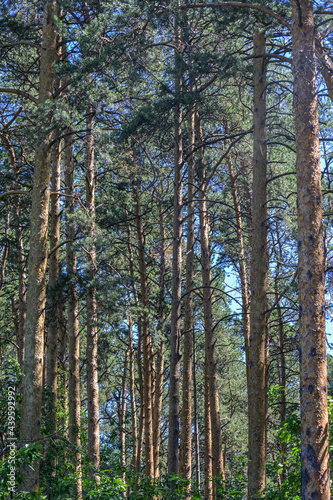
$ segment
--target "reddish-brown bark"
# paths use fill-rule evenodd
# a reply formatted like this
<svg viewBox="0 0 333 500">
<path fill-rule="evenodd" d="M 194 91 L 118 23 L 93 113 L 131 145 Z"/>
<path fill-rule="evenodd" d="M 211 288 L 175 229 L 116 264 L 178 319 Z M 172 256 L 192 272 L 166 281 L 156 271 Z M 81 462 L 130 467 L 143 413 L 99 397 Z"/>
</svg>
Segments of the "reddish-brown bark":
<svg viewBox="0 0 333 500">
<path fill-rule="evenodd" d="M 50 191 L 49 190 L 51 168 L 50 161 L 50 150 L 51 134 L 49 130 L 39 136 L 35 155 L 34 174 L 32 198 L 29 264 L 29 275 L 27 291 L 26 339 L 25 348 L 23 385 L 22 406 L 22 413 L 20 425 L 20 437 L 23 442 L 34 442 L 39 440 L 41 436 L 41 407 L 42 399 L 43 377 L 44 335 L 45 309 L 48 224 Z M 38 102 L 40 108 L 52 96 L 54 81 L 54 65 L 56 54 L 55 16 L 57 11 L 57 5 L 55 0 L 50 0 L 45 3 L 44 13 L 39 86 L 39 98 Z M 39 464 L 36 460 L 33 467 L 25 467 L 24 472 L 25 478 L 21 488 L 23 491 L 38 492 L 39 488 Z M 48 112 L 44 120 L 52 121 L 52 115 Z"/>
<path fill-rule="evenodd" d="M 293 20 L 292 25 L 294 91 L 294 107 L 296 134 L 297 206 L 298 220 L 298 258 L 300 329 L 300 372 L 301 438 L 301 460 L 302 500 L 314 499 L 325 500 L 330 498 L 329 448 L 328 433 L 327 393 L 325 314 L 325 285 L 322 217 L 322 202 L 317 91 L 313 9 L 313 0 L 293 0 L 292 5 Z"/>
</svg>

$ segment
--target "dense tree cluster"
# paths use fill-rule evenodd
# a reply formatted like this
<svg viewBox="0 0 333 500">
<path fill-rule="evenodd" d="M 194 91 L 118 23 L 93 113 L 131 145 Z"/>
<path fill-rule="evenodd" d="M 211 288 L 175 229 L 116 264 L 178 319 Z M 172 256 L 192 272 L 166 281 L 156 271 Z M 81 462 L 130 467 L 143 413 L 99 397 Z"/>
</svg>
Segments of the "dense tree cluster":
<svg viewBox="0 0 333 500">
<path fill-rule="evenodd" d="M 326 325 L 331 319 L 333 239 L 332 226 L 333 12 L 329 1 L 304 0 L 195 3 L 187 1 L 114 0 L 5 0 L 0 7 L 0 187 L 0 416 L 0 498 L 95 499 L 278 499 L 326 500 L 330 498 L 329 428 L 333 393 L 333 358 L 326 354 Z"/>
</svg>

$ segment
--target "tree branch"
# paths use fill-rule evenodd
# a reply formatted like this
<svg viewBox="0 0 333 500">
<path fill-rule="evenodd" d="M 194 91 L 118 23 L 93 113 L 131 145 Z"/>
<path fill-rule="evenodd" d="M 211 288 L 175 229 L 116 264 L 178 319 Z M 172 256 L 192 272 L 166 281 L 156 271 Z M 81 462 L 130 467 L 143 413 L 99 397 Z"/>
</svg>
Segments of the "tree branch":
<svg viewBox="0 0 333 500">
<path fill-rule="evenodd" d="M 3 93 L 12 94 L 24 97 L 30 100 L 36 105 L 38 105 L 38 99 L 37 99 L 27 92 L 18 89 L 8 88 L 0 88 L 0 93 Z"/>
<path fill-rule="evenodd" d="M 0 200 L 6 197 L 6 196 L 15 195 L 26 195 L 30 196 L 32 192 L 20 190 L 14 190 L 12 191 L 8 191 L 4 193 L 0 194 Z"/>
</svg>

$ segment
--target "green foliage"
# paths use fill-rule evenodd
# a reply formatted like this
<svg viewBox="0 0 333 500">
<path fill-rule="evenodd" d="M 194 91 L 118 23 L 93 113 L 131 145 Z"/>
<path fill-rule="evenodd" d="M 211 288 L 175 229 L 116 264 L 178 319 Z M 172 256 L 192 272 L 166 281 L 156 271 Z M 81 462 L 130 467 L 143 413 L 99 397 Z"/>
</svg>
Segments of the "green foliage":
<svg viewBox="0 0 333 500">
<path fill-rule="evenodd" d="M 266 498 L 269 500 L 299 500 L 300 496 L 301 481 L 300 472 L 301 468 L 300 451 L 300 420 L 298 415 L 293 414 L 285 421 L 282 427 L 275 432 L 275 438 L 277 443 L 284 444 L 284 453 L 279 453 L 275 460 L 267 464 L 267 473 L 269 477 L 273 478 L 274 486 L 270 486 L 266 488 Z M 276 481 L 277 473 L 282 477 L 281 488 L 278 488 Z"/>
<path fill-rule="evenodd" d="M 139 486 L 135 488 L 135 484 L 139 478 L 133 476 L 129 483 L 133 487 L 133 491 L 129 495 L 129 500 L 151 500 L 151 498 L 156 497 L 162 500 L 180 500 L 183 498 L 186 487 L 188 485 L 188 481 L 176 475 L 169 476 L 165 475 L 160 480 L 152 480 L 144 476 L 141 476 L 139 482 Z M 191 498 L 201 498 L 194 496 Z"/>
<path fill-rule="evenodd" d="M 19 493 L 18 489 L 22 481 L 22 476 L 20 472 L 25 466 L 33 467 L 34 461 L 42 459 L 42 445 L 35 443 L 26 445 L 16 450 L 15 457 L 15 466 L 16 470 L 15 477 L 15 498 L 25 498 L 30 499 L 34 498 L 42 500 L 45 497 L 41 494 L 33 494 Z M 0 462 L 0 490 L 1 492 L 0 499 L 12 498 L 10 488 L 10 480 L 11 460 L 8 459 L 8 455 L 9 451 L 6 446 L 5 451 L 5 460 Z"/>
<path fill-rule="evenodd" d="M 100 482 L 97 486 L 95 482 L 87 480 L 83 481 L 83 500 L 121 500 L 123 497 L 123 493 L 126 489 L 126 485 L 119 478 L 110 476 L 110 471 L 103 471 L 100 475 Z"/>
<path fill-rule="evenodd" d="M 221 499 L 236 500 L 243 500 L 246 489 L 247 483 L 245 473 L 244 474 L 247 461 L 244 457 L 240 457 L 232 460 L 228 465 L 228 469 L 229 469 L 227 477 L 224 481 L 222 478 L 216 478 L 217 490 L 217 498 L 223 500 Z"/>
</svg>

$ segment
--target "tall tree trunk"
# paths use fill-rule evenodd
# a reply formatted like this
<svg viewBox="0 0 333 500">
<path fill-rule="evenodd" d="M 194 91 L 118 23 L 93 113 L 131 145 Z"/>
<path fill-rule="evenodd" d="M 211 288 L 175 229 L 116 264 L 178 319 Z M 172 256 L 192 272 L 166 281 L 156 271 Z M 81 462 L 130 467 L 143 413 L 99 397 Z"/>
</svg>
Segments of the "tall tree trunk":
<svg viewBox="0 0 333 500">
<path fill-rule="evenodd" d="M 330 100 L 333 101 L 333 64 L 332 60 L 329 56 L 324 47 L 323 41 L 321 36 L 319 32 L 317 32 L 315 38 L 315 43 L 316 53 L 318 64 L 319 69 L 322 75 L 325 82 Z"/>
<path fill-rule="evenodd" d="M 205 380 L 204 391 L 204 402 L 205 406 L 204 419 L 204 487 L 205 499 L 209 500 L 213 500 L 213 483 L 212 479 L 213 475 L 212 448 L 212 439 L 211 416 L 210 398 L 209 391 L 208 357 L 207 352 L 205 352 L 205 367 L 204 376 Z"/>
<path fill-rule="evenodd" d="M 182 397 L 181 427 L 180 444 L 180 472 L 184 478 L 190 481 L 186 487 L 186 498 L 190 499 L 192 468 L 192 365 L 194 320 L 193 315 L 193 292 L 194 270 L 194 231 L 195 227 L 194 208 L 194 156 L 195 132 L 195 111 L 194 106 L 192 106 L 189 119 L 189 150 L 188 171 L 187 208 L 188 212 L 187 217 L 186 269 L 185 305 L 184 316 L 184 327 L 183 364 Z"/>
<path fill-rule="evenodd" d="M 281 428 L 286 419 L 286 370 L 285 347 L 285 337 L 283 319 L 283 315 L 280 300 L 279 284 L 280 274 L 280 263 L 283 258 L 280 240 L 278 244 L 280 249 L 279 260 L 276 267 L 275 290 L 275 301 L 277 310 L 278 330 L 279 335 L 278 354 L 278 374 L 280 397 L 279 406 L 280 424 Z M 280 449 L 282 457 L 282 470 L 280 475 L 282 483 L 285 479 L 285 461 L 287 449 L 286 443 L 280 442 Z"/>
<path fill-rule="evenodd" d="M 300 360 L 301 460 L 302 500 L 313 498 L 319 500 L 330 499 L 330 487 L 327 396 L 326 340 L 325 329 L 325 286 L 323 244 L 321 176 L 319 140 L 319 133 L 314 36 L 313 4 L 311 0 L 292 0 L 292 26 L 295 124 L 296 130 L 296 154 L 298 229 L 298 259 L 300 328 Z"/>
<path fill-rule="evenodd" d="M 212 440 L 212 458 L 213 476 L 224 476 L 224 470 L 220 421 L 219 396 L 218 392 L 217 369 L 213 323 L 212 304 L 211 271 L 211 262 L 209 236 L 209 219 L 206 194 L 207 188 L 204 165 L 203 152 L 202 147 L 199 151 L 198 170 L 198 189 L 200 221 L 201 259 L 203 295 L 204 323 L 205 327 L 205 363 L 207 370 L 208 383 L 205 384 L 205 390 L 209 390 L 209 397 Z M 198 134 L 199 141 L 203 143 L 203 140 L 198 113 L 196 126 Z"/>
<path fill-rule="evenodd" d="M 8 211 L 6 219 L 5 232 L 5 242 L 2 250 L 0 259 L 1 263 L 0 274 L 0 299 L 1 301 L 1 296 L 5 281 L 5 272 L 9 249 L 8 240 L 8 236 L 10 224 L 10 211 Z M 17 340 L 18 340 L 19 328 L 17 318 L 17 313 L 16 311 L 17 307 L 15 303 L 15 299 L 13 299 L 12 304 L 14 324 L 15 327 Z M 3 361 L 3 355 L 1 341 L 0 337 L 0 365 Z M 19 348 L 18 350 L 18 359 L 19 357 Z"/>
<path fill-rule="evenodd" d="M 142 369 L 142 326 L 141 317 L 140 315 L 137 321 L 138 335 L 137 362 L 140 393 L 140 404 L 139 427 L 137 446 L 137 454 L 136 458 L 135 471 L 139 473 L 141 471 L 141 467 L 144 432 L 144 416 L 145 412 L 144 405 L 144 389 Z M 132 246 L 131 226 L 128 224 L 128 240 L 129 262 L 130 273 L 132 284 L 133 294 L 136 308 L 139 309 L 139 299 L 135 280 L 134 267 L 134 262 Z M 139 475 L 138 480 L 139 482 Z"/>
<path fill-rule="evenodd" d="M 132 180 L 132 187 L 135 209 L 137 232 L 141 290 L 141 301 L 143 309 L 142 318 L 142 336 L 143 358 L 143 371 L 144 393 L 145 421 L 145 453 L 146 475 L 152 478 L 154 477 L 153 435 L 153 417 L 152 384 L 152 374 L 153 376 L 152 364 L 153 360 L 152 355 L 151 337 L 149 332 L 148 319 L 148 304 L 149 306 L 147 276 L 145 259 L 144 236 L 139 195 L 138 188 L 135 180 Z"/>
<path fill-rule="evenodd" d="M 181 285 L 182 263 L 182 212 L 183 184 L 182 177 L 183 149 L 182 126 L 182 105 L 181 101 L 182 81 L 181 67 L 182 63 L 181 48 L 181 39 L 180 14 L 177 8 L 175 16 L 175 97 L 176 102 L 174 110 L 174 189 L 173 193 L 174 197 L 173 214 L 173 246 L 172 269 L 171 300 L 171 322 L 170 345 L 170 367 L 169 390 L 169 425 L 168 448 L 168 475 L 179 474 L 179 443 L 180 389 L 180 367 L 181 355 L 180 351 L 181 331 Z M 177 5 L 179 6 L 179 0 L 176 1 Z"/>
<path fill-rule="evenodd" d="M 238 196 L 236 180 L 231 159 L 228 155 L 227 160 L 228 168 L 233 200 L 235 215 L 236 226 L 237 248 L 239 267 L 239 275 L 241 283 L 242 305 L 242 311 L 243 329 L 246 363 L 247 387 L 249 383 L 248 369 L 249 365 L 249 359 L 250 327 L 250 304 L 248 290 L 248 281 L 244 248 L 243 230 L 243 226 L 241 212 L 241 208 Z"/>
<path fill-rule="evenodd" d="M 130 350 L 126 349 L 124 363 L 124 367 L 122 381 L 122 392 L 120 420 L 120 434 L 121 462 L 123 470 L 122 471 L 122 481 L 125 482 L 126 478 L 126 410 L 127 376 L 127 369 L 128 363 L 129 351 Z"/>
<path fill-rule="evenodd" d="M 132 430 L 133 451 L 132 454 L 132 463 L 131 463 L 133 471 L 137 470 L 136 469 L 136 465 L 138 445 L 137 415 L 136 405 L 135 390 L 134 359 L 133 336 L 133 323 L 132 316 L 130 311 L 128 311 L 129 340 L 129 387 L 131 408 Z"/>
<path fill-rule="evenodd" d="M 248 362 L 248 406 L 249 432 L 248 495 L 250 500 L 261 497 L 266 484 L 266 447 L 267 403 L 266 379 L 267 365 L 267 336 L 266 313 L 267 308 L 266 287 L 268 268 L 267 210 L 267 156 L 266 133 L 266 60 L 262 58 L 254 58 L 253 121 L 254 125 L 253 140 L 253 172 L 252 215 L 253 228 L 252 239 L 251 273 L 250 340 Z M 257 32 L 254 36 L 254 55 L 265 53 L 265 32 Z"/>
<path fill-rule="evenodd" d="M 18 348 L 18 359 L 20 370 L 23 371 L 25 341 L 26 323 L 26 284 L 25 261 L 23 241 L 22 228 L 19 220 L 20 212 L 20 202 L 18 198 L 16 212 L 17 222 L 15 230 L 15 234 L 17 247 L 17 258 L 19 286 L 18 293 L 19 291 L 18 312 L 18 336 L 17 340 Z"/>
<path fill-rule="evenodd" d="M 197 390 L 196 375 L 196 368 L 197 364 L 196 355 L 196 342 L 195 331 L 193 331 L 193 395 L 194 417 L 194 442 L 195 456 L 196 478 L 197 486 L 200 490 L 201 481 L 200 464 L 200 457 L 199 436 L 198 408 Z"/>
<path fill-rule="evenodd" d="M 75 211 L 74 188 L 74 171 L 73 142 L 70 134 L 71 130 L 68 130 L 66 135 L 64 148 L 65 152 L 65 175 L 66 193 L 69 197 L 66 203 L 67 207 L 66 236 L 69 241 L 66 245 L 66 258 L 68 281 L 68 318 L 67 325 L 69 346 L 68 344 L 69 370 L 68 392 L 69 400 L 69 438 L 74 450 L 74 460 L 76 476 L 74 493 L 73 494 L 75 500 L 81 500 L 82 496 L 82 486 L 81 453 L 80 448 L 81 444 L 80 433 L 81 422 L 80 415 L 81 406 L 80 395 L 80 346 L 78 312 L 78 299 L 76 269 L 76 256 L 74 248 L 75 228 L 75 223 L 72 218 Z"/>
<path fill-rule="evenodd" d="M 47 250 L 49 204 L 50 164 L 50 150 L 51 132 L 39 134 L 35 157 L 33 188 L 32 197 L 29 266 L 29 274 L 27 292 L 27 303 L 26 334 L 21 421 L 20 426 L 20 439 L 25 443 L 38 441 L 41 436 L 41 412 L 43 373 L 45 304 L 46 278 Z M 48 0 L 45 5 L 44 13 L 39 86 L 39 107 L 42 108 L 43 104 L 52 96 L 54 80 L 54 63 L 56 55 L 56 37 L 54 20 L 57 10 L 56 0 Z M 23 491 L 38 492 L 39 488 L 39 464 L 37 459 L 32 467 L 26 466 L 23 471 L 25 478 L 21 488 Z M 46 112 L 45 123 L 49 123 L 52 118 L 50 112 Z"/>
<path fill-rule="evenodd" d="M 59 324 L 59 310 L 61 303 L 58 290 L 57 290 L 59 271 L 59 252 L 60 232 L 60 195 L 54 194 L 51 197 L 50 220 L 50 250 L 55 249 L 49 257 L 49 281 L 48 285 L 50 290 L 49 319 L 48 324 L 46 369 L 46 383 L 47 393 L 46 397 L 47 413 L 47 433 L 51 434 L 55 433 L 57 428 L 58 370 L 58 346 Z M 51 188 L 53 193 L 61 193 L 60 192 L 61 158 L 61 142 L 57 133 L 53 133 L 55 142 L 52 149 L 51 162 L 52 167 Z M 55 455 L 50 441 L 47 445 L 46 458 L 50 472 L 51 479 L 55 477 Z"/>
<path fill-rule="evenodd" d="M 160 238 L 161 240 L 160 247 L 160 267 L 159 290 L 159 301 L 158 324 L 158 332 L 161 337 L 159 348 L 157 352 L 156 374 L 155 395 L 153 414 L 153 432 L 154 454 L 154 477 L 157 479 L 160 475 L 159 459 L 160 449 L 161 425 L 161 420 L 163 396 L 164 366 L 164 360 L 165 342 L 164 338 L 165 332 L 165 252 L 165 231 L 164 216 L 160 205 L 159 210 Z"/>
<path fill-rule="evenodd" d="M 92 466 L 89 471 L 89 475 L 90 479 L 99 480 L 97 473 L 99 469 L 100 461 L 100 455 L 99 444 L 100 440 L 99 421 L 99 399 L 98 376 L 98 346 L 97 313 L 96 288 L 95 284 L 96 276 L 96 258 L 95 245 L 93 241 L 95 236 L 95 176 L 94 153 L 94 113 L 91 105 L 87 111 L 86 120 L 87 129 L 86 142 L 86 155 L 85 159 L 86 167 L 86 207 L 89 218 L 88 235 L 92 242 L 89 248 L 88 276 L 87 301 L 87 346 L 86 350 L 87 360 L 87 388 L 88 410 L 88 457 Z"/>
</svg>

